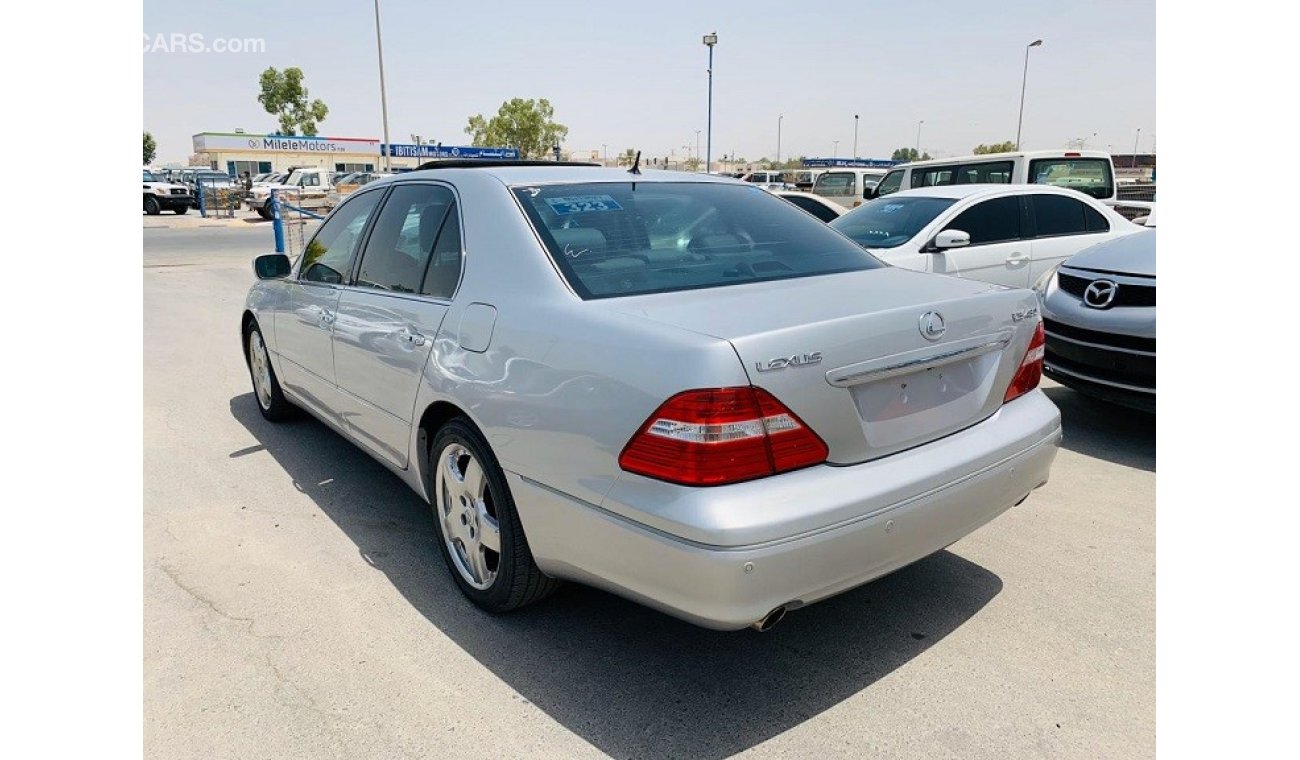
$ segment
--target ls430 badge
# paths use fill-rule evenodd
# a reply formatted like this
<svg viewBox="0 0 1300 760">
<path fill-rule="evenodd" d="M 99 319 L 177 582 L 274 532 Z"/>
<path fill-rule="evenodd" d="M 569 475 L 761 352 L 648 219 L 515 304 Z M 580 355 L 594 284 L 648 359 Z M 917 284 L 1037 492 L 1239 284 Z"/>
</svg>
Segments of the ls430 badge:
<svg viewBox="0 0 1300 760">
<path fill-rule="evenodd" d="M 756 369 L 760 372 L 766 372 L 784 369 L 788 367 L 797 367 L 817 364 L 822 361 L 822 353 L 819 351 L 794 355 L 787 357 L 779 357 L 763 362 L 756 362 Z"/>
</svg>

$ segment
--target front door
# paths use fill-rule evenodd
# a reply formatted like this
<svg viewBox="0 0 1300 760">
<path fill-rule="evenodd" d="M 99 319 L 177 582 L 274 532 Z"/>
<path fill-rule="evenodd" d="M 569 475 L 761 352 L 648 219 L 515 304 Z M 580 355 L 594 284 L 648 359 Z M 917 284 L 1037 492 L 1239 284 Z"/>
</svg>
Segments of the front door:
<svg viewBox="0 0 1300 760">
<path fill-rule="evenodd" d="M 1022 212 L 1020 198 L 1014 194 L 983 201 L 966 209 L 942 226 L 942 230 L 960 230 L 970 234 L 970 246 L 933 253 L 931 271 L 1013 287 L 1026 287 L 1030 286 L 1031 242 L 1022 236 Z"/>
<path fill-rule="evenodd" d="M 461 261 L 460 225 L 453 192 L 445 185 L 420 183 L 395 186 L 378 215 L 351 286 L 343 290 L 334 329 L 335 370 L 347 424 L 362 444 L 398 467 L 406 467 L 417 391 L 437 333 L 459 280 Z"/>
<path fill-rule="evenodd" d="M 341 421 L 336 387 L 332 339 L 341 290 L 368 221 L 382 193 L 372 192 L 354 197 L 340 207 L 322 226 L 306 247 L 297 267 L 296 279 L 286 284 L 286 297 L 283 310 L 275 319 L 276 346 L 282 360 L 282 382 L 290 393 L 322 415 L 336 422 Z"/>
</svg>

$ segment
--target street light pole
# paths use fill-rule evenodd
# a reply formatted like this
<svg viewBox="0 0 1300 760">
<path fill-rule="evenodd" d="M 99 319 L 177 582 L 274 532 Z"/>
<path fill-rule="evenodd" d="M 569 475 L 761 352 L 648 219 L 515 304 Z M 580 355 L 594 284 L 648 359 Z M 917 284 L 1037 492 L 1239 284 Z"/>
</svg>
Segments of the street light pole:
<svg viewBox="0 0 1300 760">
<path fill-rule="evenodd" d="M 706 153 L 706 173 L 711 173 L 711 125 L 712 103 L 713 61 L 713 49 L 718 41 L 718 35 L 714 32 L 703 36 L 703 42 L 708 48 L 709 52 L 708 61 L 708 99 Z"/>
<path fill-rule="evenodd" d="M 834 146 L 833 153 L 833 159 L 838 159 L 838 140 L 833 141 Z"/>
<path fill-rule="evenodd" d="M 1137 133 L 1135 137 L 1135 142 L 1132 160 L 1132 168 L 1136 168 L 1137 164 L 1137 152 L 1138 154 L 1140 136 L 1141 128 L 1137 128 Z"/>
<path fill-rule="evenodd" d="M 1026 46 L 1025 56 L 1024 71 L 1022 78 L 1022 95 L 1020 105 L 1020 113 L 1018 123 L 1016 145 L 1016 150 L 1020 151 L 1021 135 L 1023 120 L 1023 115 L 1027 78 L 1027 68 L 1029 56 L 1029 49 L 1034 47 L 1041 46 L 1043 41 L 1039 38 Z"/>
<path fill-rule="evenodd" d="M 379 0 L 375 0 L 374 6 L 375 10 L 377 46 L 379 65 L 383 130 L 385 166 L 386 171 L 391 171 L 391 157 L 392 149 L 389 139 L 389 133 L 387 113 L 386 96 L 382 48 L 382 40 L 380 28 Z"/>
<path fill-rule="evenodd" d="M 607 149 L 607 144 L 602 144 L 602 165 L 607 167 L 608 158 Z"/>
<path fill-rule="evenodd" d="M 920 142 L 921 128 L 924 123 L 924 120 L 919 120 L 918 123 L 915 152 L 916 150 L 916 159 L 920 160 L 921 155 L 920 148 Z"/>
<path fill-rule="evenodd" d="M 783 118 L 783 114 L 780 114 L 778 118 L 777 146 L 776 155 L 776 163 L 779 169 L 780 167 L 781 141 L 781 126 Z"/>
<path fill-rule="evenodd" d="M 853 154 L 853 158 L 856 162 L 858 155 L 858 136 L 859 114 L 854 114 L 854 131 Z"/>
</svg>

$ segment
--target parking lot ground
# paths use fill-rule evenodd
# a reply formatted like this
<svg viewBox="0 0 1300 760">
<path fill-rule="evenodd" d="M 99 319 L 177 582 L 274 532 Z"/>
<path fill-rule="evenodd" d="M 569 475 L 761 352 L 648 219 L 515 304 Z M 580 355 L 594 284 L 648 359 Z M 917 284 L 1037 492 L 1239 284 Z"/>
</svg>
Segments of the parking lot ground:
<svg viewBox="0 0 1300 760">
<path fill-rule="evenodd" d="M 235 211 L 232 217 L 212 215 L 205 219 L 197 210 L 191 209 L 186 214 L 178 215 L 167 210 L 157 215 L 142 214 L 143 229 L 182 229 L 263 226 L 270 230 L 270 222 L 261 218 L 256 212 L 243 209 Z"/>
<path fill-rule="evenodd" d="M 507 616 L 486 616 L 461 597 L 442 564 L 428 507 L 389 472 L 319 423 L 306 419 L 273 426 L 257 414 L 236 331 L 254 255 L 270 249 L 270 230 L 245 229 L 145 230 L 144 731 L 147 756 L 160 758 L 335 757 L 660 757 L 1141 758 L 1155 755 L 1155 421 L 1093 403 L 1049 381 L 1044 386 L 1064 414 L 1065 440 L 1049 483 L 1021 505 L 948 549 L 865 587 L 796 612 L 767 634 L 702 630 L 604 593 L 570 584 L 545 602 Z"/>
</svg>

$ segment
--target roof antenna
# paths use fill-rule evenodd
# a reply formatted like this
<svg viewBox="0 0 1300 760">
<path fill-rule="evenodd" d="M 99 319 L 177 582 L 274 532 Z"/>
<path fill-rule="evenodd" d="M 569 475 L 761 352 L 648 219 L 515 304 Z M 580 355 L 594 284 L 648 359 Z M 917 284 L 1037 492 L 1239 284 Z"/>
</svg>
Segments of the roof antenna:
<svg viewBox="0 0 1300 760">
<path fill-rule="evenodd" d="M 638 150 L 636 154 L 634 162 L 632 166 L 627 172 L 634 175 L 640 175 L 641 173 L 639 168 L 639 164 L 641 159 L 641 151 Z"/>
</svg>

